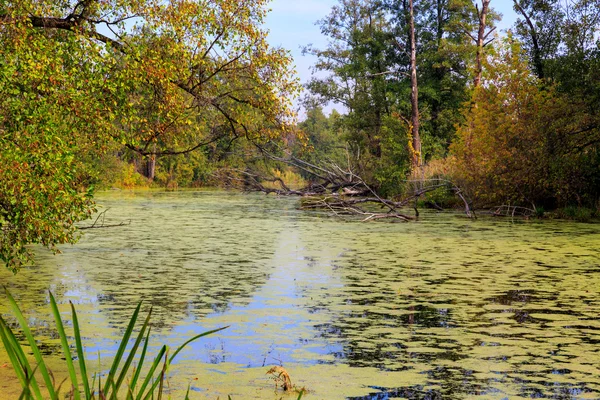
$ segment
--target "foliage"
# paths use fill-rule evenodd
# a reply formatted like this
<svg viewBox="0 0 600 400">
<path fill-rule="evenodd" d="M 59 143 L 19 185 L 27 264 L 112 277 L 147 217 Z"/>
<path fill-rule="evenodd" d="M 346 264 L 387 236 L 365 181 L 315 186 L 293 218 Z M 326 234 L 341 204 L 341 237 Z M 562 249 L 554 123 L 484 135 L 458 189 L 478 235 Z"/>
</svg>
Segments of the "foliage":
<svg viewBox="0 0 600 400">
<path fill-rule="evenodd" d="M 15 271 L 22 265 L 33 262 L 26 244 L 41 243 L 53 249 L 59 244 L 76 240 L 73 224 L 89 216 L 93 209 L 91 188 L 100 174 L 92 169 L 108 150 L 126 153 L 111 144 L 116 143 L 140 155 L 142 163 L 151 163 L 144 172 L 152 180 L 155 159 L 168 155 L 184 154 L 217 143 L 225 148 L 241 138 L 253 143 L 264 143 L 287 135 L 294 120 L 289 103 L 299 88 L 290 65 L 291 59 L 285 50 L 269 47 L 262 25 L 268 0 L 183 0 L 174 2 L 126 0 L 116 1 L 85 0 L 81 1 L 20 0 L 3 2 L 0 11 L 0 137 L 2 148 L 0 163 L 0 255 L 7 266 Z M 174 178 L 192 181 L 205 173 L 207 168 L 175 166 L 170 163 L 162 179 L 168 184 Z"/>
<path fill-rule="evenodd" d="M 458 131 L 458 140 L 453 146 L 460 178 L 472 192 L 472 196 L 482 204 L 493 205 L 498 203 L 503 204 L 527 199 L 529 203 L 538 199 L 547 192 L 547 179 L 539 180 L 545 167 L 538 162 L 542 158 L 544 129 L 550 128 L 545 124 L 552 118 L 554 96 L 538 89 L 538 83 L 530 73 L 528 65 L 518 44 L 505 42 L 487 61 L 483 84 L 473 93 L 473 103 L 477 106 L 468 107 L 466 122 Z"/>
<path fill-rule="evenodd" d="M 381 5 L 375 2 L 362 0 L 342 1 L 332 8 L 331 14 L 319 22 L 322 32 L 330 38 L 331 44 L 324 50 L 307 47 L 304 51 L 319 57 L 314 69 L 330 73 L 324 78 L 313 78 L 307 85 L 313 96 L 313 101 L 318 103 L 334 101 L 349 109 L 344 121 L 347 131 L 348 141 L 357 143 L 368 154 L 379 157 L 381 153 L 381 131 L 384 116 L 389 114 L 391 101 L 388 97 L 386 73 L 394 68 L 389 62 L 387 54 L 392 48 L 392 38 L 387 26 L 384 10 Z"/>
<path fill-rule="evenodd" d="M 178 354 L 190 343 L 203 337 L 225 329 L 225 327 L 198 334 L 187 341 L 170 354 L 167 346 L 162 346 L 152 362 L 145 378 L 140 375 L 145 364 L 150 335 L 150 321 L 152 310 L 148 313 L 126 358 L 124 358 L 126 348 L 130 341 L 141 307 L 141 302 L 136 308 L 126 329 L 111 367 L 103 384 L 100 375 L 95 375 L 91 383 L 89 378 L 86 357 L 82 346 L 81 333 L 76 312 L 72 302 L 71 307 L 75 346 L 69 344 L 58 306 L 53 295 L 49 293 L 51 307 L 69 375 L 64 395 L 74 399 L 115 399 L 122 394 L 128 399 L 147 399 L 156 396 L 161 397 L 169 366 Z M 62 398 L 61 390 L 65 385 L 64 381 L 56 388 L 52 373 L 48 369 L 35 340 L 29 328 L 25 317 L 10 293 L 6 289 L 6 295 L 15 316 L 31 349 L 37 365 L 34 369 L 27 359 L 25 350 L 18 340 L 15 334 L 4 319 L 0 317 L 0 337 L 23 389 L 21 399 L 40 399 L 45 398 L 36 377 L 36 371 L 41 377 L 51 400 Z M 142 346 L 136 366 L 131 367 L 141 346 Z M 75 354 L 70 353 L 73 346 L 76 350 Z M 77 366 L 73 363 L 74 355 L 77 360 Z M 96 391 L 96 377 L 98 387 Z"/>
<path fill-rule="evenodd" d="M 393 176 L 405 174 L 410 161 L 408 155 L 408 127 L 394 107 L 395 96 L 390 83 L 395 81 L 398 67 L 391 56 L 395 47 L 393 34 L 386 16 L 385 8 L 378 2 L 359 0 L 341 2 L 333 8 L 331 14 L 320 22 L 322 32 L 330 38 L 330 46 L 322 50 L 309 47 L 304 50 L 318 57 L 315 69 L 330 74 L 323 78 L 313 78 L 307 85 L 312 97 L 308 101 L 317 104 L 333 101 L 347 107 L 347 116 L 336 116 L 335 124 L 324 129 L 330 131 L 328 138 L 337 137 L 337 143 L 327 140 L 320 142 L 329 149 L 329 153 L 336 153 L 337 158 L 347 158 L 349 153 L 354 158 L 359 170 L 366 180 L 377 186 L 389 188 L 389 180 Z M 307 135 L 313 139 L 316 134 L 306 122 L 303 128 L 308 130 Z M 313 108 L 309 108 L 308 119 L 315 118 Z M 341 151 L 331 152 L 337 147 Z"/>
<path fill-rule="evenodd" d="M 204 152 L 200 151 L 197 151 L 177 156 L 167 157 L 160 158 L 157 164 L 157 173 L 155 177 L 155 183 L 172 190 L 176 189 L 180 186 L 187 187 L 201 186 L 210 180 L 210 175 L 212 172 L 213 167 Z"/>
<path fill-rule="evenodd" d="M 600 210 L 595 210 L 588 208 L 571 205 L 559 209 L 553 214 L 559 218 L 575 220 L 579 222 L 589 222 L 595 218 L 600 217 Z"/>
<path fill-rule="evenodd" d="M 341 115 L 334 109 L 328 117 L 324 113 L 322 107 L 315 105 L 307 105 L 306 118 L 298 124 L 298 128 L 302 131 L 307 140 L 308 147 L 303 146 L 306 143 L 297 143 L 294 149 L 294 154 L 314 164 L 327 160 L 339 162 L 346 155 L 342 152 L 345 136 L 341 121 Z"/>
<path fill-rule="evenodd" d="M 597 166 L 597 157 L 590 153 L 597 153 L 600 140 L 600 115 L 597 110 L 600 109 L 600 55 L 600 2 L 596 0 L 577 0 L 565 2 L 553 0 L 520 0 L 515 2 L 515 9 L 521 15 L 515 26 L 517 36 L 523 43 L 530 57 L 531 68 L 545 84 L 555 85 L 557 90 L 567 98 L 572 107 L 573 116 L 579 126 L 574 132 L 570 143 L 578 153 L 588 152 L 587 163 Z"/>
<path fill-rule="evenodd" d="M 63 37 L 49 38 L 37 32 L 29 32 L 26 27 L 15 25 L 15 30 L 8 32 L 4 29 L 0 32 L 3 44 L 0 53 L 0 172 L 0 258 L 13 272 L 33 259 L 27 244 L 40 243 L 56 252 L 58 244 L 73 242 L 76 238 L 74 223 L 89 217 L 94 208 L 91 196 L 93 188 L 89 186 L 89 172 L 76 159 L 78 151 L 97 152 L 98 124 L 90 124 L 77 116 L 84 112 L 92 118 L 97 111 L 89 99 L 94 95 L 83 92 L 83 83 L 91 66 L 83 61 L 73 60 L 68 54 L 73 51 L 85 51 L 81 44 Z M 88 82 L 87 86 L 97 88 L 98 81 Z"/>
<path fill-rule="evenodd" d="M 575 105 L 563 96 L 552 86 L 542 86 L 538 78 L 532 75 L 526 57 L 519 43 L 508 37 L 487 60 L 483 85 L 475 90 L 473 97 L 474 106 L 467 105 L 466 123 L 459 128 L 457 141 L 453 146 L 453 151 L 456 156 L 458 178 L 471 192 L 480 205 L 519 204 L 536 207 L 537 204 L 551 209 L 558 204 L 567 204 L 573 200 L 593 203 L 597 196 L 598 188 L 591 185 L 594 173 L 589 170 L 597 167 L 597 151 L 577 151 L 577 145 L 581 140 L 581 115 Z"/>
<path fill-rule="evenodd" d="M 361 171 L 369 182 L 387 196 L 400 193 L 409 170 L 411 151 L 410 95 L 411 87 L 409 78 L 410 62 L 407 52 L 409 45 L 407 2 L 400 1 L 344 0 L 333 7 L 330 15 L 319 22 L 322 31 L 331 41 L 326 49 L 307 47 L 304 51 L 319 57 L 314 69 L 328 74 L 313 78 L 307 86 L 311 94 L 308 103 L 312 105 L 333 102 L 346 106 L 347 114 L 338 119 L 339 130 L 337 146 L 343 147 L 347 142 L 361 157 Z M 468 85 L 475 46 L 468 37 L 476 25 L 475 6 L 469 1 L 422 0 L 415 2 L 415 16 L 419 90 L 420 132 L 424 161 L 445 156 L 454 137 L 456 126 L 462 119 L 460 108 L 470 98 Z M 497 17 L 493 12 L 487 23 L 492 26 Z M 315 138 L 311 128 L 305 124 L 308 137 Z M 310 106 L 307 119 L 313 118 Z"/>
</svg>

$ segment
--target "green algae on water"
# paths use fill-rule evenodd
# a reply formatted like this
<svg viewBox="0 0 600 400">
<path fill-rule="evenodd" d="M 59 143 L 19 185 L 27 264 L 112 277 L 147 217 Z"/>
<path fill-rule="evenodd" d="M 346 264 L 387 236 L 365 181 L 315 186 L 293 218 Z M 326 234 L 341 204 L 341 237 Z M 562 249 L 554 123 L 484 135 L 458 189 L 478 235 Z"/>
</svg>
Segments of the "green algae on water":
<svg viewBox="0 0 600 400">
<path fill-rule="evenodd" d="M 391 397 L 516 398 L 547 397 L 600 398 L 600 323 L 600 226 L 573 222 L 485 219 L 471 221 L 457 214 L 425 214 L 416 222 L 401 224 L 379 223 L 346 223 L 297 210 L 295 199 L 217 192 L 144 192 L 133 194 L 105 193 L 98 198 L 112 223 L 131 219 L 131 226 L 86 231 L 81 241 L 56 257 L 38 250 L 38 266 L 21 271 L 15 278 L 5 270 L 0 278 L 23 306 L 46 354 L 56 354 L 56 368 L 60 370 L 60 346 L 52 331 L 46 293 L 50 288 L 66 313 L 69 299 L 76 304 L 88 354 L 111 358 L 133 308 L 140 299 L 155 308 L 153 334 L 157 342 L 174 346 L 198 332 L 229 324 L 232 328 L 191 346 L 172 369 L 170 391 L 176 395 L 192 383 L 191 398 L 280 398 L 266 372 L 272 365 L 284 365 L 294 383 L 312 390 L 306 398 L 368 398 L 387 391 Z M 0 305 L 0 312 L 10 318 L 6 305 Z M 2 376 L 3 391 L 12 384 Z"/>
</svg>

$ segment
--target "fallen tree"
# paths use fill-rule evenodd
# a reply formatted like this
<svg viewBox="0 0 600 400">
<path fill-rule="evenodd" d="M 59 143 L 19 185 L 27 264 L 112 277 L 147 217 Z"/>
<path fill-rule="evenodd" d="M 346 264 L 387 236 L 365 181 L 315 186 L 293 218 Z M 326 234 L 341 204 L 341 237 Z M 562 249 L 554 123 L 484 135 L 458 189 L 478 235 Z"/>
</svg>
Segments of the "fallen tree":
<svg viewBox="0 0 600 400">
<path fill-rule="evenodd" d="M 290 166 L 311 177 L 307 185 L 300 188 L 291 188 L 282 178 L 247 167 L 243 169 L 222 169 L 217 178 L 225 186 L 243 190 L 286 196 L 302 196 L 300 207 L 306 210 L 325 210 L 338 217 L 354 216 L 363 217 L 362 221 L 366 221 L 391 218 L 406 221 L 414 220 L 419 217 L 418 201 L 428 193 L 438 190 L 445 189 L 457 196 L 464 205 L 466 215 L 470 218 L 476 217 L 469 202 L 459 187 L 449 180 L 443 178 L 427 179 L 406 179 L 407 189 L 406 194 L 400 198 L 394 199 L 384 198 L 358 174 L 349 153 L 347 157 L 347 165 L 343 167 L 330 160 L 317 164 L 308 162 L 286 151 L 283 156 L 278 156 L 262 147 L 258 147 L 265 159 Z M 414 211 L 414 215 L 408 215 L 406 211 L 410 206 Z"/>
</svg>

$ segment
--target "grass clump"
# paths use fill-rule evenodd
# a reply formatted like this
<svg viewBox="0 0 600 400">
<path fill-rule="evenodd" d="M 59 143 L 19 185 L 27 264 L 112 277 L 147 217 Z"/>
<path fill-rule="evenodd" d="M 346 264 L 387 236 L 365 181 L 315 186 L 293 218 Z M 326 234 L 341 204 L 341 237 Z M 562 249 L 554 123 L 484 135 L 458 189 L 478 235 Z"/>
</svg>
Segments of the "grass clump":
<svg viewBox="0 0 600 400">
<path fill-rule="evenodd" d="M 576 206 L 568 206 L 557 210 L 556 213 L 557 217 L 560 218 L 574 220 L 580 222 L 588 222 L 595 218 L 599 218 L 599 213 L 595 210 L 589 208 Z"/>
<path fill-rule="evenodd" d="M 150 335 L 150 327 L 151 309 L 145 319 L 127 356 L 125 356 L 126 347 L 129 343 L 140 312 L 141 301 L 137 306 L 126 329 L 110 369 L 104 380 L 96 373 L 90 382 L 82 344 L 80 327 L 74 306 L 70 302 L 74 331 L 76 366 L 73 360 L 71 349 L 54 296 L 50 292 L 50 303 L 69 376 L 57 386 L 52 372 L 48 369 L 24 316 L 11 294 L 5 289 L 8 301 L 35 358 L 36 366 L 32 366 L 27 359 L 26 354 L 16 335 L 6 322 L 0 316 L 0 337 L 23 390 L 19 400 L 40 400 L 47 398 L 54 400 L 65 398 L 77 400 L 84 399 L 115 400 L 119 398 L 141 400 L 161 398 L 164 390 L 164 384 L 169 366 L 180 352 L 190 343 L 202 337 L 221 331 L 227 326 L 198 334 L 184 343 L 169 355 L 169 349 L 165 344 L 151 362 L 145 377 L 140 376 L 146 361 L 147 351 Z M 48 395 L 42 395 L 42 388 L 36 377 L 36 371 L 41 377 Z M 141 351 L 136 361 L 136 356 L 141 346 Z M 66 390 L 61 396 L 61 390 L 65 386 Z M 137 366 L 132 366 L 135 359 Z"/>
</svg>

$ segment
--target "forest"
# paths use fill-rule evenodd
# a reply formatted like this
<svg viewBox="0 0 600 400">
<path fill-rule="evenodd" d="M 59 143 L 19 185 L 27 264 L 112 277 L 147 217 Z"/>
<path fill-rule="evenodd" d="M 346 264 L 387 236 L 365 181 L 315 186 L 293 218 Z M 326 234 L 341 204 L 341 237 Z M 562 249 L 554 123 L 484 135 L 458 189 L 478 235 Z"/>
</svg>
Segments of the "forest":
<svg viewBox="0 0 600 400">
<path fill-rule="evenodd" d="M 506 34 L 499 35 L 495 27 L 499 18 L 492 1 L 446 0 L 341 0 L 318 25 L 330 44 L 325 49 L 307 45 L 303 51 L 316 57 L 313 79 L 302 84 L 295 76 L 289 51 L 268 45 L 262 23 L 268 10 L 268 1 L 94 1 L 4 1 L 0 7 L 1 36 L 0 157 L 0 257 L 13 271 L 32 260 L 25 245 L 38 242 L 50 248 L 76 239 L 75 224 L 94 213 L 93 191 L 106 188 L 232 186 L 239 189 L 258 190 L 288 181 L 278 192 L 290 192 L 289 185 L 309 187 L 321 178 L 319 169 L 346 183 L 329 186 L 333 193 L 361 182 L 364 187 L 347 193 L 368 191 L 387 199 L 402 199 L 431 182 L 451 182 L 450 188 L 460 192 L 468 209 L 506 208 L 538 216 L 557 209 L 565 216 L 588 218 L 598 214 L 600 194 L 600 6 L 596 0 L 513 0 L 519 19 Z M 438 191 L 421 190 L 416 197 L 438 208 L 460 206 L 446 184 Z M 292 106 L 296 98 L 303 106 L 300 119 Z M 325 105 L 334 103 L 341 111 L 322 112 Z"/>
</svg>

